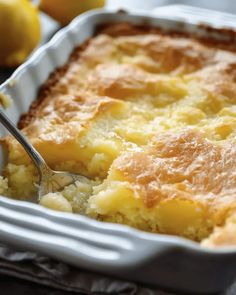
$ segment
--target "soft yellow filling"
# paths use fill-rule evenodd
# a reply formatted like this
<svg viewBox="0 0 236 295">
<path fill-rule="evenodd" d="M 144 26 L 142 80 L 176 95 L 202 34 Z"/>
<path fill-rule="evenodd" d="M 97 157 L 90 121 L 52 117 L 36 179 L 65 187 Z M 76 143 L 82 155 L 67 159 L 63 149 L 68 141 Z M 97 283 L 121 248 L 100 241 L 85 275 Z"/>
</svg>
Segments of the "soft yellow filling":
<svg viewBox="0 0 236 295">
<path fill-rule="evenodd" d="M 208 236 L 217 222 L 206 219 L 207 205 L 200 202 L 175 197 L 161 202 L 158 206 L 148 207 L 144 204 L 143 197 L 120 175 L 113 168 L 112 163 L 124 153 L 131 151 L 143 151 L 152 146 L 152 137 L 171 131 L 174 135 L 187 128 L 199 132 L 213 144 L 220 145 L 235 138 L 236 125 L 236 109 L 235 104 L 236 92 L 233 87 L 236 82 L 229 80 L 225 73 L 234 61 L 234 54 L 226 51 L 213 49 L 184 38 L 177 39 L 152 35 L 143 36 L 110 37 L 103 35 L 94 38 L 78 59 L 71 64 L 63 77 L 54 85 L 30 124 L 22 130 L 52 168 L 80 173 L 97 180 L 90 183 L 78 183 L 74 186 L 70 186 L 60 193 L 49 194 L 43 197 L 40 202 L 43 206 L 62 211 L 87 214 L 101 220 L 127 224 L 148 231 L 180 235 L 199 241 Z M 8 138 L 4 143 L 8 151 L 8 163 L 4 170 L 5 179 L 0 177 L 0 193 L 9 196 L 29 200 L 36 192 L 37 172 L 27 155 L 15 140 Z M 182 64 L 178 64 L 175 56 L 181 58 Z M 223 82 L 230 82 L 230 87 L 225 87 Z M 204 79 L 205 75 L 213 80 Z M 228 77 L 233 77 L 233 71 Z M 216 73 L 220 74 L 214 80 Z"/>
</svg>

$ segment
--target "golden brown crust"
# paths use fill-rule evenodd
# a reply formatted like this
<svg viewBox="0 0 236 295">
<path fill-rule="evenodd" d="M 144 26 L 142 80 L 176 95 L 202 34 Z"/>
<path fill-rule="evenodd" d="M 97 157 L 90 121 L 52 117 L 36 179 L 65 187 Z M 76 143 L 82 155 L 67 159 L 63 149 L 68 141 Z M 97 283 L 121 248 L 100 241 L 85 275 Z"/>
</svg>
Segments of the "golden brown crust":
<svg viewBox="0 0 236 295">
<path fill-rule="evenodd" d="M 109 23 L 105 23 L 97 26 L 96 34 L 105 34 L 114 37 L 125 36 L 144 35 L 151 34 L 165 36 L 169 36 L 172 38 L 184 38 L 194 40 L 208 47 L 210 47 L 227 50 L 235 52 L 236 48 L 235 49 L 236 34 L 235 30 L 227 29 L 228 28 L 223 29 L 210 27 L 202 24 L 199 25 L 199 29 L 203 31 L 201 35 L 193 32 L 189 33 L 185 31 L 163 29 L 157 26 L 158 27 L 151 26 L 147 24 L 134 25 L 126 22 L 111 24 Z M 218 38 L 214 37 L 218 34 Z M 223 36 L 223 38 L 220 37 Z"/>
<path fill-rule="evenodd" d="M 125 154 L 115 161 L 113 168 L 121 173 L 126 180 L 132 184 L 132 186 L 144 199 L 146 206 L 150 208 L 154 206 L 161 200 L 178 197 L 183 199 L 194 200 L 201 199 L 209 205 L 210 209 L 214 212 L 227 203 L 235 206 L 236 186 L 236 174 L 234 173 L 236 162 L 236 148 L 235 143 L 228 143 L 222 146 L 216 146 L 207 140 L 200 134 L 190 130 L 186 130 L 175 134 L 168 133 L 154 138 L 152 147 L 148 148 L 146 152 L 133 152 Z"/>
<path fill-rule="evenodd" d="M 213 39 L 199 38 L 193 34 L 189 34 L 171 31 L 164 31 L 159 28 L 156 28 L 144 25 L 132 25 L 128 23 L 120 23 L 112 25 L 106 24 L 98 26 L 97 30 L 97 34 L 104 34 L 113 37 L 144 35 L 153 35 L 149 42 L 141 41 L 137 45 L 146 47 L 148 56 L 161 62 L 162 66 L 161 72 L 169 72 L 175 70 L 181 65 L 180 69 L 177 70 L 177 73 L 185 72 L 186 73 L 194 71 L 202 68 L 211 61 L 215 53 L 215 48 L 221 48 L 227 50 L 235 51 L 235 46 L 232 40 L 226 41 L 219 41 Z M 68 62 L 63 66 L 52 73 L 45 84 L 40 89 L 38 97 L 32 104 L 28 112 L 22 115 L 18 123 L 18 127 L 22 129 L 28 125 L 36 117 L 37 109 L 44 99 L 49 95 L 53 88 L 60 80 L 68 70 L 72 64 L 80 59 L 81 53 L 85 52 L 92 39 L 91 39 L 86 42 L 74 50 Z M 132 39 L 120 44 L 121 48 L 131 50 L 130 54 L 135 54 L 135 47 L 132 53 Z M 200 74 L 205 80 L 205 76 L 210 77 L 214 76 L 210 82 L 215 79 L 216 72 L 214 65 L 211 71 L 204 74 Z M 144 63 L 140 62 L 139 66 L 150 71 L 152 71 L 153 64 Z M 94 54 L 95 60 L 98 55 L 98 46 L 95 48 L 91 47 L 92 52 L 89 55 L 88 61 Z M 108 53 L 101 43 L 101 53 L 103 48 L 105 53 Z M 167 39 L 163 42 L 158 43 L 159 39 Z M 209 49 L 209 46 L 213 46 L 213 50 Z M 217 81 L 219 81 L 219 76 L 217 76 Z M 231 36 L 234 33 L 229 32 Z M 160 71 L 159 66 L 157 71 Z M 156 70 L 154 66 L 154 71 Z"/>
<path fill-rule="evenodd" d="M 36 116 L 37 110 L 40 105 L 49 94 L 50 96 L 50 92 L 52 88 L 52 87 L 56 85 L 67 71 L 71 63 L 72 63 L 79 58 L 80 52 L 84 50 L 87 46 L 89 42 L 90 41 L 88 41 L 83 44 L 74 50 L 69 59 L 67 63 L 50 74 L 46 82 L 40 87 L 38 95 L 36 100 L 34 100 L 29 109 L 26 113 L 22 114 L 18 122 L 18 129 L 22 129 L 31 123 L 31 122 Z"/>
<path fill-rule="evenodd" d="M 176 199 L 190 202 L 193 206 L 193 211 L 203 207 L 204 215 L 210 218 L 211 226 L 216 225 L 222 226 L 227 217 L 235 210 L 236 198 L 236 177 L 234 172 L 236 161 L 235 135 L 236 121 L 235 99 L 236 95 L 236 60 L 235 47 L 232 42 L 223 42 L 201 39 L 195 36 L 173 32 L 165 32 L 156 28 L 119 23 L 121 24 L 102 26 L 96 36 L 75 50 L 67 64 L 53 73 L 41 89 L 38 98 L 32 105 L 28 113 L 22 116 L 19 122 L 19 126 L 53 169 L 64 169 L 86 174 L 90 177 L 104 178 L 110 167 L 112 171 L 116 171 L 143 200 L 143 209 L 149 212 L 162 201 Z M 4 141 L 8 146 L 10 163 L 28 165 L 23 150 L 11 137 Z M 198 241 L 207 234 L 197 237 Z"/>
</svg>

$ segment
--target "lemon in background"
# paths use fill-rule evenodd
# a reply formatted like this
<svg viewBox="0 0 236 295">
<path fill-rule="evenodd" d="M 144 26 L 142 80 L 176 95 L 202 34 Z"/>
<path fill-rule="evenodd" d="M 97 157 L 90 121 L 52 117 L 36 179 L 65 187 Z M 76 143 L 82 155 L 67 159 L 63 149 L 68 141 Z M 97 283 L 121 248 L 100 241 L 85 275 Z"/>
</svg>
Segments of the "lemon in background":
<svg viewBox="0 0 236 295">
<path fill-rule="evenodd" d="M 41 0 L 40 3 L 40 9 L 63 25 L 65 25 L 69 23 L 73 18 L 82 13 L 86 11 L 91 9 L 103 7 L 105 3 L 105 0 Z"/>
<path fill-rule="evenodd" d="M 38 13 L 36 8 L 32 5 L 30 1 L 26 0 L 0 0 L 0 66 L 10 67 L 18 65 L 22 63 L 30 53 L 36 46 L 40 39 L 40 23 Z"/>
</svg>

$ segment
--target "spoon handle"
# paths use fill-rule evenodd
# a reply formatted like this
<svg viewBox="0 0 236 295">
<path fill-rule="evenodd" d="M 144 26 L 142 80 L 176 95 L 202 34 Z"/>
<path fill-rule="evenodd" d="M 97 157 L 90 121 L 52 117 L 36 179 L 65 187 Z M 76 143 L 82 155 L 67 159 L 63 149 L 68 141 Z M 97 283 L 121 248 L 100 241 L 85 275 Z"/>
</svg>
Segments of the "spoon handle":
<svg viewBox="0 0 236 295">
<path fill-rule="evenodd" d="M 28 154 L 31 158 L 35 164 L 39 172 L 41 178 L 42 174 L 42 170 L 48 166 L 42 157 L 37 151 L 29 142 L 23 134 L 13 123 L 2 110 L 0 107 L 0 121 L 8 130 L 23 147 Z"/>
</svg>

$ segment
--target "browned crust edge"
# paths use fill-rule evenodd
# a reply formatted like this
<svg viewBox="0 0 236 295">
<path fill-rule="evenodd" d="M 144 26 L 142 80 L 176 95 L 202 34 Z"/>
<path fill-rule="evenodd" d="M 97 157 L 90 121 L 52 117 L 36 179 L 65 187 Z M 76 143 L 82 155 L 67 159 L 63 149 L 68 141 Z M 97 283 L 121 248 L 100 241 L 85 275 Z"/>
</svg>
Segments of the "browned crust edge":
<svg viewBox="0 0 236 295">
<path fill-rule="evenodd" d="M 81 52 L 85 50 L 85 49 L 88 45 L 90 40 L 87 40 L 85 43 L 80 46 L 76 47 L 71 54 L 67 63 L 63 65 L 63 66 L 56 69 L 51 73 L 46 81 L 40 88 L 38 92 L 37 98 L 33 101 L 29 109 L 29 111 L 21 115 L 17 125 L 19 129 L 22 129 L 30 124 L 33 118 L 35 118 L 35 114 L 39 106 L 50 93 L 52 88 L 63 76 L 66 72 L 69 67 L 73 62 L 79 58 Z"/>
<path fill-rule="evenodd" d="M 94 36 L 101 34 L 105 34 L 113 37 L 151 34 L 158 34 L 171 36 L 176 37 L 185 37 L 189 38 L 194 39 L 205 45 L 212 47 L 223 49 L 230 51 L 236 51 L 236 32 L 230 29 L 216 29 L 203 25 L 199 25 L 200 28 L 204 28 L 205 31 L 221 33 L 227 35 L 229 39 L 227 40 L 217 40 L 212 38 L 200 37 L 193 33 L 182 32 L 170 30 L 164 30 L 160 28 L 142 24 L 143 25 L 135 25 L 128 23 L 123 22 L 114 24 L 107 23 L 97 26 Z M 46 82 L 40 87 L 37 98 L 33 101 L 29 109 L 29 111 L 21 115 L 18 124 L 18 128 L 22 129 L 29 125 L 35 117 L 36 110 L 48 95 L 49 95 L 52 88 L 63 76 L 71 64 L 80 57 L 81 52 L 85 50 L 88 45 L 93 37 L 86 41 L 81 45 L 75 48 L 72 52 L 67 63 L 61 67 L 55 69 L 55 71 L 50 74 Z"/>
</svg>

